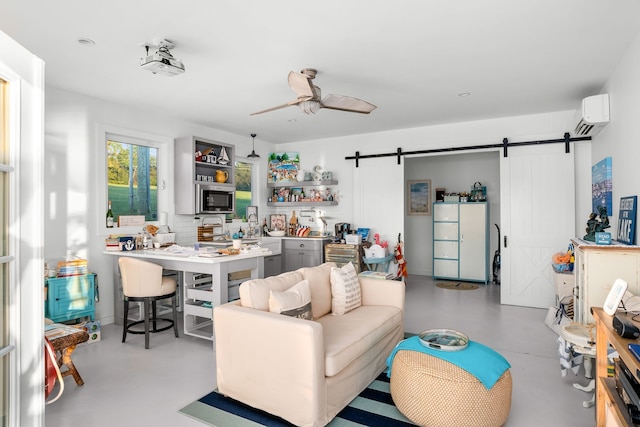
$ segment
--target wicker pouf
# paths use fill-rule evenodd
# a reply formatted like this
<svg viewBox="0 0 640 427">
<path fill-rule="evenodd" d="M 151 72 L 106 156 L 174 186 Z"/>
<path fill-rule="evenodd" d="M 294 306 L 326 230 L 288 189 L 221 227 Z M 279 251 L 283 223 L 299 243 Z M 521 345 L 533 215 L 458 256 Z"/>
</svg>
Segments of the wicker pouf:
<svg viewBox="0 0 640 427">
<path fill-rule="evenodd" d="M 508 418 L 511 404 L 512 382 L 510 371 L 506 370 L 489 391 L 477 378 L 454 364 L 418 351 L 399 350 L 393 359 L 390 382 L 391 395 L 396 406 L 405 416 L 418 425 L 436 427 L 454 426 L 495 427 L 503 425 Z"/>
</svg>

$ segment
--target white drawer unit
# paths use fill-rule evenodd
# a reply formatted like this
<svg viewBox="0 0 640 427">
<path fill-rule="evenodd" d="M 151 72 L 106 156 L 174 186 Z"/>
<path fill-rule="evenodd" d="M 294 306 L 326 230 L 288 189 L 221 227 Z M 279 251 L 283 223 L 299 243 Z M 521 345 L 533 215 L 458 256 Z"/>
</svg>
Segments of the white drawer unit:
<svg viewBox="0 0 640 427">
<path fill-rule="evenodd" d="M 434 240 L 449 240 L 458 241 L 459 231 L 457 222 L 435 222 L 434 225 Z"/>
<path fill-rule="evenodd" d="M 434 277 L 454 278 L 458 275 L 458 260 L 453 260 L 435 259 L 434 262 Z"/>
<path fill-rule="evenodd" d="M 214 299 L 212 276 L 207 274 L 203 274 L 184 272 L 184 305 L 183 309 L 184 321 L 184 334 L 195 336 L 202 338 L 213 340 L 212 303 Z"/>
<path fill-rule="evenodd" d="M 433 206 L 433 278 L 474 281 L 487 283 L 489 279 L 489 273 L 488 206 L 486 202 L 436 202 Z"/>
<path fill-rule="evenodd" d="M 448 259 L 452 259 L 457 260 L 458 258 L 458 241 L 434 241 L 434 253 L 438 253 L 438 258 Z"/>
</svg>

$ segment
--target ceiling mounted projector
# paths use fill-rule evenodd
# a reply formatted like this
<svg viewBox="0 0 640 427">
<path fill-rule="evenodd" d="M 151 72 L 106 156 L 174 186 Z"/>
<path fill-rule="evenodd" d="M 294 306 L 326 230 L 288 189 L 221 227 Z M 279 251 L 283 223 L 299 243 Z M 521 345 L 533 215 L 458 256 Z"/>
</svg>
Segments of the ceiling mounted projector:
<svg viewBox="0 0 640 427">
<path fill-rule="evenodd" d="M 182 62 L 172 56 L 169 50 L 175 47 L 174 43 L 166 39 L 162 39 L 151 44 L 147 43 L 142 43 L 146 50 L 147 55 L 141 59 L 141 67 L 155 74 L 159 74 L 167 76 L 173 76 L 184 73 L 185 68 Z M 150 48 L 155 48 L 156 52 L 150 55 L 149 54 Z"/>
</svg>

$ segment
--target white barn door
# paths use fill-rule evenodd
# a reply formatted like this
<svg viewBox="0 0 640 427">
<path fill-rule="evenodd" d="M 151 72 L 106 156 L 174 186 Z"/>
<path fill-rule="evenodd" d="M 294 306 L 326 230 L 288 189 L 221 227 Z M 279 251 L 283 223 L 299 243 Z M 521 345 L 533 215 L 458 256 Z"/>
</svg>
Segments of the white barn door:
<svg viewBox="0 0 640 427">
<path fill-rule="evenodd" d="M 546 308 L 555 303 L 555 296 L 551 260 L 553 254 L 566 249 L 570 238 L 574 237 L 575 229 L 574 165 L 573 144 L 570 145 L 571 153 L 565 153 L 565 146 L 561 143 L 509 148 L 507 158 L 501 156 L 500 174 L 501 188 L 501 304 Z"/>
<path fill-rule="evenodd" d="M 360 160 L 359 167 L 355 168 L 353 195 L 355 227 L 370 227 L 370 241 L 374 233 L 379 233 L 381 240 L 389 241 L 389 251 L 393 251 L 399 233 L 404 233 L 405 192 L 404 175 L 404 165 L 397 165 L 394 158 L 370 158 Z M 389 267 L 389 271 L 395 274 L 397 265 L 392 262 Z"/>
</svg>

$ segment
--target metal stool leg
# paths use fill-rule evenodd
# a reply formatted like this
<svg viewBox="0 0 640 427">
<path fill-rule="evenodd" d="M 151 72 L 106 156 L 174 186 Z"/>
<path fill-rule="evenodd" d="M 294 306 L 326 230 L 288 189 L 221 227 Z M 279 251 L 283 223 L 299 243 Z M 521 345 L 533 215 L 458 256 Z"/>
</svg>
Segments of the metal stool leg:
<svg viewBox="0 0 640 427">
<path fill-rule="evenodd" d="M 179 337 L 178 332 L 177 308 L 177 294 L 172 297 L 173 312 L 174 330 L 176 339 L 177 338 Z"/>
<path fill-rule="evenodd" d="M 129 302 L 127 298 L 128 297 L 124 297 L 124 311 L 123 328 L 122 343 L 124 343 L 127 335 L 128 319 Z"/>
<path fill-rule="evenodd" d="M 150 302 L 148 298 L 145 298 L 144 301 L 145 317 L 144 317 L 145 339 L 145 349 L 149 349 L 149 307 L 149 302 Z"/>
</svg>

